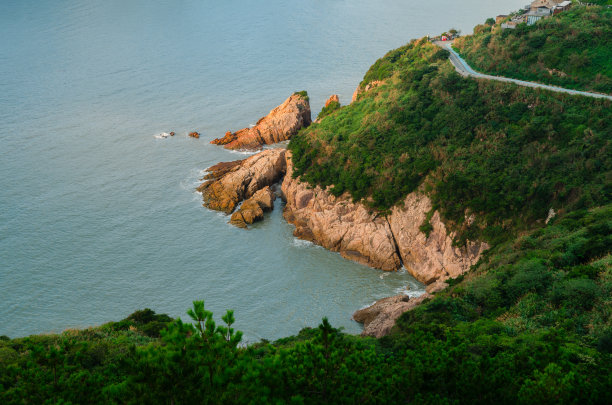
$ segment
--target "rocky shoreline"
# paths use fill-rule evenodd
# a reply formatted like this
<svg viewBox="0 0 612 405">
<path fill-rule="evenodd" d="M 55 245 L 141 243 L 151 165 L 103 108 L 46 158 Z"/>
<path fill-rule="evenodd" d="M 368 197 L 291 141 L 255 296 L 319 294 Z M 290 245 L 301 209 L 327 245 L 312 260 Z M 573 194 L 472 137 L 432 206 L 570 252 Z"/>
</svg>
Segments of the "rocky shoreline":
<svg viewBox="0 0 612 405">
<path fill-rule="evenodd" d="M 418 192 L 411 193 L 386 216 L 373 212 L 361 202 L 353 202 L 348 192 L 338 197 L 318 186 L 313 187 L 294 176 L 290 150 L 279 148 L 262 151 L 246 159 L 220 163 L 209 168 L 204 182 L 198 188 L 202 195 L 205 207 L 231 214 L 230 224 L 243 228 L 264 218 L 264 211 L 273 209 L 275 195 L 271 187 L 281 183 L 281 198 L 285 201 L 284 218 L 295 226 L 294 235 L 341 254 L 344 258 L 386 271 L 394 271 L 404 267 L 416 279 L 428 286 L 427 293 L 416 299 L 401 295 L 380 300 L 370 307 L 355 312 L 354 319 L 365 324 L 363 334 L 378 337 L 388 333 L 401 313 L 413 308 L 436 292 L 446 287 L 445 280 L 456 277 L 466 272 L 489 246 L 485 242 L 469 241 L 462 247 L 453 246 L 454 233 L 448 231 L 437 210 L 432 213 L 432 202 L 427 196 Z M 310 109 L 307 98 L 296 93 L 258 122 L 257 126 L 226 136 L 228 142 L 216 140 L 212 142 L 231 148 L 242 146 L 249 148 L 288 139 L 300 129 L 310 124 Z M 427 236 L 419 229 L 428 216 L 431 230 Z"/>
</svg>

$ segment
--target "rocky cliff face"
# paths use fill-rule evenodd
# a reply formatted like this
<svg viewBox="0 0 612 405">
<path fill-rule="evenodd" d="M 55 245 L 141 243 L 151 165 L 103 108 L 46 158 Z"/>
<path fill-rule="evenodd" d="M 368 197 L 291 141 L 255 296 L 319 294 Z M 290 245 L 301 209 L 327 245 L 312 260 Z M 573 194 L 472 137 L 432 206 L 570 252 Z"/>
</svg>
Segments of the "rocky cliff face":
<svg viewBox="0 0 612 405">
<path fill-rule="evenodd" d="M 368 211 L 363 205 L 353 203 L 350 195 L 346 194 L 339 197 L 334 196 L 319 187 L 311 188 L 306 184 L 292 178 L 293 172 L 290 157 L 290 152 L 287 152 L 287 173 L 282 184 L 282 191 L 286 204 L 284 216 L 287 221 L 295 225 L 294 235 L 302 239 L 311 241 L 333 251 L 339 252 L 343 257 L 374 267 L 389 271 L 398 269 L 402 265 L 394 241 L 390 226 L 386 219 Z"/>
<path fill-rule="evenodd" d="M 258 191 L 279 181 L 286 172 L 285 149 L 269 149 L 245 159 L 232 162 L 225 162 L 215 165 L 208 169 L 209 174 L 204 177 L 206 181 L 197 188 L 202 194 L 205 206 L 209 208 L 230 214 L 234 211 L 238 203 L 253 196 Z"/>
<path fill-rule="evenodd" d="M 242 129 L 236 132 L 227 132 L 224 137 L 213 140 L 211 143 L 221 145 L 228 149 L 236 149 L 255 150 L 266 144 L 271 144 L 287 140 L 302 128 L 311 124 L 311 112 L 308 97 L 299 93 L 295 93 L 279 106 L 274 109 L 266 116 L 260 119 L 254 127 Z"/>
<path fill-rule="evenodd" d="M 296 226 L 294 236 L 311 241 L 329 249 L 340 253 L 343 257 L 384 270 L 398 270 L 402 265 L 418 280 L 426 284 L 460 275 L 479 259 L 481 253 L 488 247 L 486 243 L 471 242 L 464 249 L 452 246 L 453 233 L 449 234 L 436 211 L 430 221 L 433 227 L 428 237 L 418 229 L 431 209 L 431 202 L 427 196 L 414 193 L 409 194 L 401 205 L 393 208 L 391 215 L 383 217 L 371 212 L 362 203 L 353 203 L 351 197 L 347 194 L 337 197 L 319 187 L 312 188 L 296 179 L 292 178 L 291 152 L 287 152 L 287 174 L 282 184 L 283 195 L 287 202 L 284 213 L 285 219 Z"/>
</svg>

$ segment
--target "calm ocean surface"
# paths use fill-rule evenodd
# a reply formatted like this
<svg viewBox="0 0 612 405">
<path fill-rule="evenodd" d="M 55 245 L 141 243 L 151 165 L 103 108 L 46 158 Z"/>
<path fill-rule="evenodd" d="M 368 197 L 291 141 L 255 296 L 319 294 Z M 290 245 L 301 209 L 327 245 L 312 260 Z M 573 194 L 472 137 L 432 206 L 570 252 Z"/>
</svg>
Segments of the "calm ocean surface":
<svg viewBox="0 0 612 405">
<path fill-rule="evenodd" d="M 292 227 L 282 220 L 280 203 L 264 222 L 247 231 L 228 226 L 228 217 L 201 207 L 201 196 L 193 191 L 204 169 L 215 163 L 245 157 L 208 144 L 209 140 L 255 122 L 294 91 L 306 89 L 310 95 L 314 117 L 330 94 L 337 93 L 345 104 L 368 68 L 379 57 L 414 38 L 455 27 L 467 32 L 483 19 L 521 7 L 525 0 L 454 1 L 376 0 L 143 1 L 1 0 L 0 13 L 0 335 L 17 336 L 95 325 L 120 319 L 143 307 L 181 317 L 194 299 L 203 299 L 219 320 L 225 309 L 235 309 L 238 327 L 249 341 L 295 334 L 304 326 L 316 326 L 323 316 L 354 334 L 362 328 L 349 318 L 354 310 L 411 286 L 411 293 L 419 293 L 420 286 L 406 272 L 385 273 L 344 260 L 337 254 L 292 238 Z M 155 133 L 176 131 L 174 139 L 154 139 Z M 188 139 L 186 132 L 196 129 L 203 134 L 200 140 Z"/>
</svg>

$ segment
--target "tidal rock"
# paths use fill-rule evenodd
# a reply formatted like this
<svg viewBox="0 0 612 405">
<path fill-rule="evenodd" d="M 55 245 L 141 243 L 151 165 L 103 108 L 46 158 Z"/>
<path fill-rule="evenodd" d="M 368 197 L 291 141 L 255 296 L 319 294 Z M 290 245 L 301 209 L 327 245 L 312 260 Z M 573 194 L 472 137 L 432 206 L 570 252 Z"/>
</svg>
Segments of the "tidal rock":
<svg viewBox="0 0 612 405">
<path fill-rule="evenodd" d="M 308 96 L 299 93 L 295 93 L 279 106 L 274 109 L 266 116 L 260 119 L 253 128 L 245 128 L 235 132 L 228 131 L 223 138 L 217 138 L 210 143 L 221 145 L 228 149 L 234 149 L 255 150 L 260 148 L 266 144 L 271 144 L 283 141 L 288 140 L 302 128 L 311 124 L 311 114 Z"/>
<path fill-rule="evenodd" d="M 175 131 L 174 133 L 173 131 L 169 133 L 171 137 L 172 136 L 175 136 Z"/>
<path fill-rule="evenodd" d="M 337 251 L 345 258 L 374 267 L 389 271 L 396 270 L 401 267 L 401 261 L 394 244 L 390 226 L 385 218 L 369 211 L 366 207 L 361 204 L 352 202 L 352 198 L 347 194 L 337 197 L 319 187 L 312 188 L 298 179 L 292 178 L 291 152 L 287 152 L 287 173 L 282 184 L 282 191 L 283 197 L 287 202 L 284 212 L 284 216 L 287 221 L 295 225 L 294 236 L 311 241 L 333 251 Z"/>
<path fill-rule="evenodd" d="M 190 132 L 188 135 L 193 138 L 199 139 L 200 135 L 199 133 L 194 131 L 195 132 Z"/>
<path fill-rule="evenodd" d="M 264 212 L 269 211 L 273 209 L 273 202 L 276 197 L 268 185 L 258 191 L 251 197 L 243 202 L 239 209 L 233 213 L 230 220 L 230 224 L 234 225 L 241 228 L 247 228 L 247 226 L 257 221 L 263 220 Z"/>
<path fill-rule="evenodd" d="M 196 189 L 202 193 L 205 207 L 227 213 L 232 213 L 240 202 L 251 197 L 258 191 L 279 181 L 286 171 L 285 154 L 285 149 L 271 149 L 259 153 L 246 159 L 232 162 L 225 162 L 215 165 L 208 169 L 208 174 L 204 177 L 206 181 Z"/>
<path fill-rule="evenodd" d="M 396 321 L 403 313 L 412 309 L 419 305 L 428 298 L 432 298 L 430 294 L 426 293 L 417 298 L 411 298 L 402 294 L 381 299 L 377 301 L 369 307 L 356 311 L 353 315 L 353 319 L 358 322 L 364 324 L 363 336 L 371 336 L 379 338 L 388 334 L 394 326 Z"/>
</svg>

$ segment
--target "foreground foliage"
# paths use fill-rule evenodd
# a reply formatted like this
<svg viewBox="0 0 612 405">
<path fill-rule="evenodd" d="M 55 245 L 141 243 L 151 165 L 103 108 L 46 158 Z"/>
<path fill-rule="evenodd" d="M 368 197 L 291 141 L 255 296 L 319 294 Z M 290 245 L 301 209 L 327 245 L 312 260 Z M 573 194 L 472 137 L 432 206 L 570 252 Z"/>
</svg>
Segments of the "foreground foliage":
<svg viewBox="0 0 612 405">
<path fill-rule="evenodd" d="M 573 9 L 542 20 L 531 26 L 522 23 L 515 29 L 502 30 L 500 25 L 487 24 L 475 27 L 475 35 L 459 38 L 454 45 L 468 62 L 477 70 L 492 74 L 557 85 L 568 88 L 593 91 L 612 94 L 612 8 L 605 7 L 580 7 L 575 4 Z"/>
<path fill-rule="evenodd" d="M 161 334 L 161 338 L 150 338 L 137 329 L 114 331 L 111 324 L 95 329 L 1 341 L 0 346 L 0 403 L 208 403 L 212 404 L 267 403 L 360 403 L 373 404 L 393 402 L 430 403 L 509 403 L 580 404 L 611 403 L 612 395 L 612 204 L 601 208 L 577 211 L 513 241 L 494 247 L 467 278 L 453 280 L 451 288 L 414 310 L 403 315 L 391 335 L 378 340 L 341 334 L 325 318 L 319 328 L 302 330 L 299 335 L 272 343 L 264 342 L 246 347 L 240 346 L 241 334 L 233 330 L 234 314 L 230 311 L 223 317 L 224 325 L 217 325 L 200 300 L 188 313 L 193 324 L 176 319 Z"/>
</svg>

